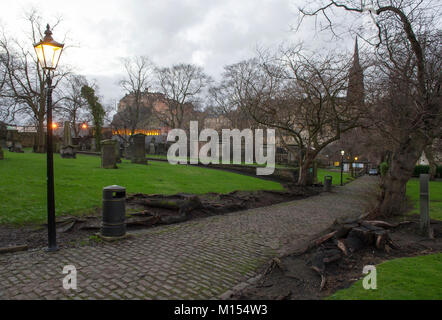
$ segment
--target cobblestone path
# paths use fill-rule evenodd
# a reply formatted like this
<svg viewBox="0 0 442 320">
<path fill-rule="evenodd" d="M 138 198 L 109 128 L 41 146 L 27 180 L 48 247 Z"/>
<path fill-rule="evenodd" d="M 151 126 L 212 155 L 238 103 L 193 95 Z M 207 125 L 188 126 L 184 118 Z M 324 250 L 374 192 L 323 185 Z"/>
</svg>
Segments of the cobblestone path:
<svg viewBox="0 0 442 320">
<path fill-rule="evenodd" d="M 135 233 L 134 237 L 118 242 L 64 249 L 54 253 L 46 253 L 41 249 L 24 252 L 0 255 L 0 299 L 205 299 L 216 298 L 242 281 L 254 276 L 256 270 L 272 257 L 286 249 L 289 244 L 300 243 L 328 226 L 338 217 L 359 215 L 375 197 L 372 191 L 376 189 L 377 178 L 364 176 L 343 187 L 334 187 L 333 193 L 327 193 L 301 200 L 219 216 L 215 216 L 183 223 L 143 230 Z M 62 285 L 63 269 L 67 265 L 74 265 L 77 271 L 77 290 L 65 290 Z"/>
</svg>

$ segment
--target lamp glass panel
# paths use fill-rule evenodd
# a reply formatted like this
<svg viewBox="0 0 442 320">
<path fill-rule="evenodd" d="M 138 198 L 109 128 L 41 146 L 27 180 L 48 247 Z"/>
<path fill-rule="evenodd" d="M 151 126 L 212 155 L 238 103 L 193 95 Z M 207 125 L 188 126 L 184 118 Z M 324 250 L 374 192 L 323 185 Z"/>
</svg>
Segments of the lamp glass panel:
<svg viewBox="0 0 442 320">
<path fill-rule="evenodd" d="M 40 64 L 44 69 L 45 67 L 45 60 L 43 48 L 41 44 L 38 45 L 34 47 Z"/>
<path fill-rule="evenodd" d="M 43 49 L 45 61 L 45 67 L 48 68 L 55 68 L 54 60 L 55 54 L 57 48 L 54 46 L 46 44 L 43 44 Z"/>
</svg>

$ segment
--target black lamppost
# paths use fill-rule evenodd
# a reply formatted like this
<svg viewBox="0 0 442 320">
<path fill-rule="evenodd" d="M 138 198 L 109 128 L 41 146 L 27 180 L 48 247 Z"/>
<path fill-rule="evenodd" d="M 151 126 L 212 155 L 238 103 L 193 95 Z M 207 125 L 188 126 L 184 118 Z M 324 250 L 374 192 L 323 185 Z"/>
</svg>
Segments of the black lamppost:
<svg viewBox="0 0 442 320">
<path fill-rule="evenodd" d="M 345 154 L 344 150 L 341 150 L 341 181 L 340 185 L 343 186 L 343 174 L 344 162 L 343 164 L 344 158 L 344 152 Z"/>
<path fill-rule="evenodd" d="M 52 102 L 52 92 L 53 88 L 52 83 L 52 79 L 53 73 L 57 67 L 64 45 L 53 40 L 51 31 L 49 25 L 47 26 L 44 39 L 34 45 L 35 50 L 40 64 L 43 69 L 46 76 L 47 88 L 47 143 L 47 198 L 48 220 L 48 251 L 54 251 L 58 250 L 56 242 L 56 229 L 55 210 L 54 187 L 53 156 L 53 145 Z"/>
</svg>

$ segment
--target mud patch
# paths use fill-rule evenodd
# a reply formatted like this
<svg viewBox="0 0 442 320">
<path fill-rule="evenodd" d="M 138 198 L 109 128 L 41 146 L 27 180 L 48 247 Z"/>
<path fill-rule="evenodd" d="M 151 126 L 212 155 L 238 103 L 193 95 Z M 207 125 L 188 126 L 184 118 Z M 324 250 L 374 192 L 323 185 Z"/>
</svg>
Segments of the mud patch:
<svg viewBox="0 0 442 320">
<path fill-rule="evenodd" d="M 326 276 L 327 282 L 321 291 L 321 277 L 310 266 L 311 260 L 317 252 L 313 251 L 302 253 L 302 248 L 292 253 L 279 258 L 273 259 L 261 270 L 261 280 L 255 284 L 233 294 L 230 299 L 235 300 L 249 300 L 253 299 L 260 300 L 283 300 L 322 299 L 341 289 L 347 288 L 356 281 L 363 277 L 362 270 L 365 265 L 375 265 L 388 260 L 401 257 L 409 257 L 442 252 L 442 221 L 431 220 L 434 229 L 435 239 L 427 239 L 418 235 L 417 230 L 419 222 L 418 216 L 412 216 L 410 224 L 405 224 L 389 230 L 390 238 L 400 247 L 388 252 L 374 248 L 366 248 L 352 254 L 327 265 Z"/>
</svg>

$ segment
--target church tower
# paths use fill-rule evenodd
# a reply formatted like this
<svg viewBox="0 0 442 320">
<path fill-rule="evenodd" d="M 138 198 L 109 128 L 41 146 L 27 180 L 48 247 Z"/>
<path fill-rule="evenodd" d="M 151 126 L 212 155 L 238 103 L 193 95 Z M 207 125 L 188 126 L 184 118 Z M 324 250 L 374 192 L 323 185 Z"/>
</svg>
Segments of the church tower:
<svg viewBox="0 0 442 320">
<path fill-rule="evenodd" d="M 362 106 L 364 103 L 364 92 L 363 71 L 359 59 L 358 40 L 356 36 L 355 44 L 353 60 L 352 66 L 349 71 L 347 95 L 346 100 L 348 104 L 358 106 Z"/>
</svg>

